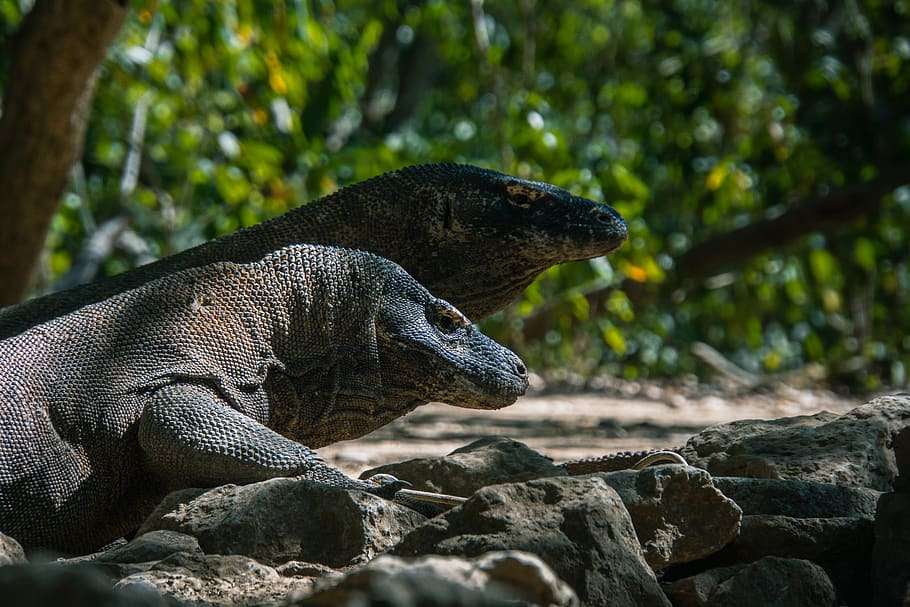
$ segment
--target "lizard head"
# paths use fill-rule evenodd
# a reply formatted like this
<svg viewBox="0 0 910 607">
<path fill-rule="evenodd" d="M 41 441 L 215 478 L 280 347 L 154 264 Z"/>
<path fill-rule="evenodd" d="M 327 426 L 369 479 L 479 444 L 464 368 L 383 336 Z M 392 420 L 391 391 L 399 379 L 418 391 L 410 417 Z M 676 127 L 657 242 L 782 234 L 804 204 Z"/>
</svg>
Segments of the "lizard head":
<svg viewBox="0 0 910 607">
<path fill-rule="evenodd" d="M 566 190 L 546 183 L 526 180 L 469 165 L 449 164 L 429 164 L 410 167 L 358 184 L 359 198 L 375 216 L 374 241 L 365 248 L 399 263 L 433 293 L 451 302 L 473 318 L 480 319 L 507 306 L 543 271 L 555 264 L 601 256 L 616 250 L 627 239 L 627 227 L 620 215 L 610 207 L 572 194 Z"/>
<path fill-rule="evenodd" d="M 386 284 L 376 323 L 376 332 L 382 371 L 383 398 L 389 402 L 406 400 L 418 404 L 435 401 L 467 408 L 496 409 L 510 405 L 527 390 L 528 383 L 527 370 L 517 355 L 484 335 L 459 311 L 449 303 L 434 296 L 403 270 L 395 265 L 396 271 Z"/>
</svg>

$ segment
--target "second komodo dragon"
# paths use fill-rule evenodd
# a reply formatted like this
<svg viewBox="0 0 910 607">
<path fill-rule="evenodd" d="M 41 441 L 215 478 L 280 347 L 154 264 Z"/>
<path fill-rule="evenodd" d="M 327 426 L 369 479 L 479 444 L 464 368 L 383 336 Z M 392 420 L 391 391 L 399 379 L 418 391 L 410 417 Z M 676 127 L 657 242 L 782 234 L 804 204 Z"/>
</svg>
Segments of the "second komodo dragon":
<svg viewBox="0 0 910 607">
<path fill-rule="evenodd" d="M 39 323 L 177 271 L 220 261 L 250 262 L 286 245 L 304 243 L 341 246 L 368 251 L 395 261 L 434 294 L 450 302 L 472 319 L 479 320 L 511 303 L 543 271 L 557 263 L 605 255 L 620 246 L 628 236 L 625 223 L 610 206 L 595 203 L 548 184 L 529 181 L 468 165 L 432 164 L 405 168 L 347 187 L 323 199 L 302 206 L 272 220 L 107 279 L 55 293 L 0 310 L 0 338 L 7 337 Z"/>
<path fill-rule="evenodd" d="M 134 529 L 171 489 L 299 476 L 391 497 L 401 485 L 395 479 L 380 483 L 355 480 L 328 466 L 311 449 L 365 434 L 431 400 L 475 408 L 499 408 L 511 404 L 527 387 L 527 372 L 517 356 L 480 333 L 456 308 L 432 295 L 397 264 L 369 253 L 329 247 L 294 245 L 247 264 L 222 262 L 179 272 L 50 321 L 0 343 L 0 531 L 18 539 L 27 549 L 46 548 L 85 554 Z"/>
</svg>

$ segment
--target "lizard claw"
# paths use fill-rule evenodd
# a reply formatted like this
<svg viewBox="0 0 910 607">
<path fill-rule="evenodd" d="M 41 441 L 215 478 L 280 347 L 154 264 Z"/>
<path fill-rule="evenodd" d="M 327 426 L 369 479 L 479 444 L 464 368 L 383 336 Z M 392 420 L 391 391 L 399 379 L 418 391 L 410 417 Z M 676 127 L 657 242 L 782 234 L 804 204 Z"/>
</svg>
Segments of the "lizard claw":
<svg viewBox="0 0 910 607">
<path fill-rule="evenodd" d="M 400 489 L 410 488 L 414 486 L 407 481 L 399 479 L 391 474 L 378 473 L 365 480 L 374 486 L 371 492 L 381 497 L 388 499 L 392 499 Z"/>
</svg>

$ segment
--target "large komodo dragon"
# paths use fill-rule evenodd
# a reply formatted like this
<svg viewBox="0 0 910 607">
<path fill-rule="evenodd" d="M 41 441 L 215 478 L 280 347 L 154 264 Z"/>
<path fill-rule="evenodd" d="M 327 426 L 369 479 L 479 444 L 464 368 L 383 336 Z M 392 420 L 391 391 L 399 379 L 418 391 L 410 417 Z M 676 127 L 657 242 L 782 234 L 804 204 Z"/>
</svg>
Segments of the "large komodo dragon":
<svg viewBox="0 0 910 607">
<path fill-rule="evenodd" d="M 480 333 L 456 308 L 434 296 L 392 261 L 367 253 L 331 247 L 293 245 L 246 264 L 222 262 L 179 272 L 54 319 L 0 343 L 0 529 L 31 549 L 42 547 L 82 554 L 134 529 L 169 490 L 181 487 L 251 482 L 275 477 L 299 475 L 330 484 L 392 496 L 401 485 L 395 480 L 378 483 L 351 479 L 320 460 L 310 449 L 363 435 L 431 400 L 478 408 L 499 408 L 512 403 L 527 387 L 527 372 L 517 356 Z"/>
<path fill-rule="evenodd" d="M 532 182 L 467 165 L 433 164 L 410 167 L 346 187 L 330 196 L 298 208 L 275 219 L 110 278 L 39 298 L 0 311 L 0 338 L 10 336 L 39 323 L 177 271 L 220 261 L 250 262 L 289 244 L 305 243 L 335 245 L 369 251 L 395 261 L 433 293 L 450 302 L 475 321 L 507 306 L 543 271 L 557 263 L 601 256 L 619 247 L 628 235 L 626 225 L 614 210 L 545 183 Z"/>
</svg>

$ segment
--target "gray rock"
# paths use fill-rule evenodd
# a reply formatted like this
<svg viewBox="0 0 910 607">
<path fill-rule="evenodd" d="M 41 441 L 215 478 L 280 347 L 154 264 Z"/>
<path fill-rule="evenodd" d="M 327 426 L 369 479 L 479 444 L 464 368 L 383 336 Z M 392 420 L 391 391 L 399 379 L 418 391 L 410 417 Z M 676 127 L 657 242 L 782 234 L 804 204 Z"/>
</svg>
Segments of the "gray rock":
<svg viewBox="0 0 910 607">
<path fill-rule="evenodd" d="M 714 486 L 738 505 L 746 515 L 759 514 L 780 515 L 798 518 L 861 517 L 873 518 L 881 492 L 863 487 L 849 487 L 803 480 L 763 479 L 736 477 L 713 477 Z"/>
<path fill-rule="evenodd" d="M 275 568 L 279 575 L 286 576 L 326 578 L 334 578 L 341 577 L 343 574 L 339 571 L 330 567 L 316 563 L 312 563 L 300 561 L 290 561 Z"/>
<path fill-rule="evenodd" d="M 547 477 L 566 476 L 566 471 L 544 456 L 521 443 L 505 437 L 494 436 L 481 438 L 442 457 L 419 458 L 374 468 L 361 474 L 362 480 L 378 473 L 390 474 L 413 484 L 415 489 L 467 497 L 482 487 L 500 483 L 517 482 Z"/>
<path fill-rule="evenodd" d="M 899 475 L 894 484 L 896 491 L 910 491 L 910 426 L 901 430 L 895 434 L 892 446 Z"/>
<path fill-rule="evenodd" d="M 583 604 L 612 606 L 669 605 L 653 574 L 646 564 L 628 513 L 618 495 L 601 477 L 593 476 L 552 478 L 486 487 L 478 491 L 463 504 L 425 523 L 407 535 L 392 551 L 401 557 L 431 554 L 466 556 L 470 557 L 497 550 L 520 550 L 536 554 L 575 590 Z"/>
<path fill-rule="evenodd" d="M 681 580 L 667 586 L 666 590 L 675 607 L 833 607 L 835 603 L 835 591 L 824 570 L 820 567 L 806 560 L 766 557 L 752 563 L 709 571 L 694 577 Z"/>
<path fill-rule="evenodd" d="M 711 598 L 718 585 L 733 576 L 747 565 L 745 564 L 738 564 L 725 567 L 719 567 L 673 581 L 662 585 L 665 592 L 671 601 L 674 607 L 704 607 L 708 605 Z"/>
<path fill-rule="evenodd" d="M 886 607 L 910 604 L 910 492 L 884 494 L 880 500 L 875 522 L 875 541 L 873 553 L 873 585 L 875 590 L 876 604 Z"/>
<path fill-rule="evenodd" d="M 166 599 L 183 607 L 229 607 L 255 605 L 264 607 L 283 603 L 289 597 L 295 597 L 311 591 L 314 583 L 312 579 L 280 576 L 273 568 L 242 555 L 207 555 L 176 553 L 157 563 L 146 571 L 129 575 L 115 584 L 114 590 L 131 590 L 153 591 Z"/>
<path fill-rule="evenodd" d="M 692 437 L 680 452 L 691 465 L 707 469 L 713 476 L 738 476 L 759 478 L 812 480 L 820 482 L 886 491 L 891 490 L 897 471 L 894 453 L 890 447 L 896 434 L 910 425 L 910 394 L 898 394 L 878 398 L 843 415 L 824 412 L 813 415 L 766 420 L 743 420 L 711 427 Z"/>
<path fill-rule="evenodd" d="M 640 471 L 621 471 L 598 475 L 618 493 L 629 513 L 647 562 L 652 569 L 661 569 L 670 565 L 697 560 L 718 551 L 738 534 L 741 516 L 740 507 L 716 489 L 709 474 L 703 470 L 686 466 L 672 465 L 651 467 Z"/>
<path fill-rule="evenodd" d="M 562 581 L 537 556 L 516 551 L 489 552 L 475 559 L 469 560 L 456 557 L 430 556 L 409 560 L 388 556 L 382 556 L 296 604 L 315 607 L 321 606 L 391 604 L 398 606 L 457 605 L 476 605 L 478 600 L 483 603 L 515 605 L 518 600 L 521 604 L 560 607 L 575 607 L 580 603 L 574 592 Z M 393 592 L 396 596 L 394 603 L 388 601 Z"/>
<path fill-rule="evenodd" d="M 405 507 L 360 491 L 347 491 L 299 479 L 278 478 L 243 486 L 227 485 L 209 490 L 189 489 L 170 494 L 140 528 L 140 534 L 159 529 L 175 531 L 195 537 L 205 554 L 240 554 L 252 557 L 263 563 L 277 565 L 294 559 L 340 567 L 365 561 L 384 551 L 426 518 Z"/>
<path fill-rule="evenodd" d="M 53 563 L 36 564 L 11 565 L 0 568 L 0 602 L 5 607 L 58 607 L 62 605 L 69 607 L 164 607 L 166 603 L 157 593 L 142 589 L 118 590 L 113 588 L 105 575 L 90 564 L 64 565 Z"/>
<path fill-rule="evenodd" d="M 0 533 L 0 566 L 27 563 L 24 551 L 20 544 L 13 538 Z"/>
<path fill-rule="evenodd" d="M 195 537 L 182 533 L 166 530 L 158 530 L 148 532 L 138 536 L 126 544 L 99 554 L 94 560 L 98 563 L 142 563 L 161 560 L 178 552 L 203 554 L 198 542 Z"/>
<path fill-rule="evenodd" d="M 684 565 L 668 573 L 670 579 L 688 576 L 714 567 L 754 561 L 769 556 L 809 560 L 823 567 L 834 584 L 840 598 L 851 605 L 866 605 L 871 594 L 870 565 L 873 540 L 873 523 L 866 517 L 796 518 L 774 515 L 747 515 L 743 517 L 739 536 L 722 550 L 701 562 Z"/>
</svg>

